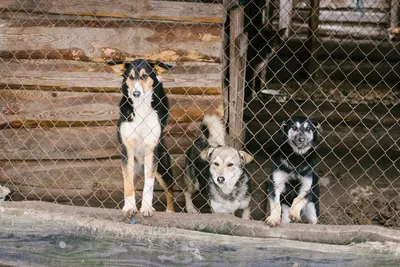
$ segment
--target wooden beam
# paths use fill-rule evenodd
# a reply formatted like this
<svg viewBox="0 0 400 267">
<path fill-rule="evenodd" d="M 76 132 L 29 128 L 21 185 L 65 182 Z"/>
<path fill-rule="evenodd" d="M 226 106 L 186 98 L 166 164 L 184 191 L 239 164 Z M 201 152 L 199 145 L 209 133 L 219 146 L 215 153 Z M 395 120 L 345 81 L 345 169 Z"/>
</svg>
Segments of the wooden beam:
<svg viewBox="0 0 400 267">
<path fill-rule="evenodd" d="M 163 1 L 149 0 L 135 1 L 125 0 L 119 1 L 117 5 L 111 0 L 104 1 L 88 0 L 74 0 L 73 6 L 67 2 L 52 0 L 43 0 L 39 2 L 33 1 L 3 0 L 0 4 L 0 8 L 17 12 L 26 12 L 31 14 L 39 11 L 46 14 L 57 14 L 62 15 L 62 18 L 68 19 L 68 15 L 78 15 L 82 17 L 86 16 L 91 18 L 106 17 L 145 20 L 179 21 L 190 22 L 217 23 L 221 23 L 222 19 L 222 5 L 218 4 L 198 3 L 191 3 L 176 1 Z"/>
<path fill-rule="evenodd" d="M 321 8 L 334 9 L 353 9 L 357 8 L 357 4 L 356 1 L 352 0 L 321 0 L 320 6 Z M 385 10 L 389 8 L 390 8 L 390 1 L 384 0 L 365 0 L 363 1 L 364 5 L 364 8 L 369 9 Z M 294 0 L 294 6 L 297 8 L 309 8 L 310 4 L 309 0 Z"/>
<path fill-rule="evenodd" d="M 229 78 L 230 76 L 229 85 L 229 131 L 230 145 L 237 149 L 242 149 L 245 136 L 245 132 L 243 120 L 244 99 L 245 83 L 245 79 L 246 57 L 248 40 L 247 39 L 247 34 L 244 33 L 244 19 L 245 15 L 244 11 L 244 7 L 240 6 L 239 7 L 231 10 L 230 13 L 230 46 L 230 61 Z"/>
<path fill-rule="evenodd" d="M 289 37 L 291 35 L 292 29 L 291 25 L 293 10 L 293 0 L 280 0 L 279 5 L 279 29 L 285 28 L 287 29 L 285 35 L 285 37 Z"/>
<path fill-rule="evenodd" d="M 117 139 L 117 130 L 116 126 L 95 126 L 93 127 L 29 128 L 15 129 L 6 129 L 0 130 L 0 160 L 85 160 L 120 158 L 120 145 Z M 171 154 L 184 154 L 188 148 L 192 145 L 195 138 L 200 134 L 199 123 L 182 123 L 170 124 L 165 128 L 166 135 L 165 139 L 166 143 L 166 147 Z"/>
<path fill-rule="evenodd" d="M 118 108 L 121 97 L 121 94 L 115 93 L 107 93 L 63 92 L 16 90 L 0 90 L 0 126 L 3 127 L 9 126 L 14 127 L 34 127 L 39 125 L 46 126 L 57 126 L 64 127 L 90 125 L 114 125 L 119 118 L 119 112 Z M 201 121 L 205 114 L 223 114 L 222 96 L 198 96 L 176 95 L 168 95 L 170 107 L 170 124 L 177 122 L 190 122 Z"/>
<path fill-rule="evenodd" d="M 319 8 L 320 0 L 310 0 L 311 4 L 310 15 L 308 23 L 308 40 L 306 43 L 307 48 L 310 53 L 310 57 L 307 63 L 306 67 L 308 72 L 309 77 L 315 82 L 317 72 L 318 64 L 318 51 L 320 46 L 320 42 L 318 37 L 319 31 L 318 33 L 319 21 Z"/>
</svg>

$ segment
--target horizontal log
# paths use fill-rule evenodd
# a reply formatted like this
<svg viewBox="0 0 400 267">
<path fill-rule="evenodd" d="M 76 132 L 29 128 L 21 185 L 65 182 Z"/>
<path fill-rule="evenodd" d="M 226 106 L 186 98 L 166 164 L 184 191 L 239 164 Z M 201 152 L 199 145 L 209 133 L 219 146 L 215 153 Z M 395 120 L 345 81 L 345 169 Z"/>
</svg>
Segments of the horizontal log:
<svg viewBox="0 0 400 267">
<path fill-rule="evenodd" d="M 244 120 L 249 123 L 256 121 L 263 123 L 272 122 L 276 122 L 279 124 L 293 115 L 301 115 L 310 117 L 320 122 L 324 122 L 333 125 L 345 124 L 351 126 L 364 125 L 368 127 L 372 127 L 382 125 L 389 128 L 397 123 L 400 117 L 400 110 L 397 106 L 391 107 L 380 104 L 370 105 L 359 104 L 354 106 L 342 101 L 336 103 L 332 103 L 325 101 L 308 101 L 300 102 L 289 101 L 282 103 L 271 100 L 265 103 L 260 101 L 252 101 L 247 106 L 244 113 Z"/>
<path fill-rule="evenodd" d="M 221 33 L 220 26 L 205 26 L 200 24 L 188 25 L 176 23 L 162 23 L 138 22 L 138 25 L 126 28 L 117 27 L 113 28 L 65 27 L 4 27 L 0 33 L 0 55 L 7 57 L 11 55 L 19 55 L 23 57 L 31 54 L 38 58 L 44 58 L 40 54 L 52 53 L 57 58 L 83 60 L 123 60 L 131 58 L 142 58 L 165 61 L 205 61 L 214 62 L 220 57 L 220 45 Z M 66 50 L 69 52 L 62 56 L 56 56 Z"/>
<path fill-rule="evenodd" d="M 64 126 L 94 125 L 98 124 L 107 125 L 114 125 L 119 117 L 118 105 L 122 95 L 115 93 L 95 93 L 59 92 L 8 90 L 0 90 L 0 126 L 10 126 L 12 127 L 46 125 L 44 126 Z M 205 114 L 209 113 L 218 114 L 222 114 L 222 96 L 200 96 L 168 95 L 170 106 L 170 123 L 181 122 L 188 122 L 201 121 Z"/>
<path fill-rule="evenodd" d="M 123 183 L 120 160 L 107 160 L 105 161 L 42 161 L 38 162 L 34 161 L 30 162 L 0 162 L 0 183 L 5 184 L 13 191 L 17 191 L 19 195 L 29 199 L 52 200 L 71 200 L 78 197 L 86 199 L 96 196 L 104 199 L 109 198 L 112 192 L 117 191 L 121 192 L 122 198 Z M 174 189 L 178 192 L 183 190 L 183 171 L 185 158 L 184 155 L 173 155 L 172 160 L 173 174 L 176 181 L 176 185 Z M 135 187 L 140 191 L 143 189 L 144 181 L 140 176 L 135 182 Z M 155 191 L 163 191 L 162 187 L 156 182 Z M 107 191 L 110 195 L 105 195 Z"/>
<path fill-rule="evenodd" d="M 162 20 L 200 22 L 211 22 L 222 23 L 222 6 L 218 4 L 212 4 L 196 2 L 197 3 L 190 3 L 171 1 L 158 1 L 152 0 L 134 1 L 124 0 L 117 3 L 111 0 L 102 1 L 92 0 L 75 0 L 72 6 L 69 2 L 62 2 L 54 0 L 46 0 L 38 2 L 33 1 L 27 2 L 23 2 L 16 0 L 5 0 L 0 3 L 0 9 L 4 9 L 21 12 L 32 13 L 40 12 L 46 14 L 59 14 L 65 16 L 70 15 L 89 16 L 93 21 L 93 17 L 106 17 L 123 18 L 147 20 Z"/>
<path fill-rule="evenodd" d="M 344 8 L 342 9 L 353 8 L 353 9 L 358 8 L 358 7 L 356 2 L 352 0 L 321 0 L 320 3 L 320 8 L 326 8 L 337 9 Z M 363 3 L 363 7 L 366 9 L 375 9 L 384 10 L 390 8 L 389 1 L 383 0 L 364 0 Z M 310 4 L 307 0 L 294 0 L 294 6 L 297 8 L 309 8 Z"/>
<path fill-rule="evenodd" d="M 38 128 L 4 129 L 0 131 L 0 147 L 2 147 L 0 154 L 0 160 L 80 160 L 120 158 L 120 145 L 117 139 L 117 128 L 113 126 L 104 126 L 102 127 L 92 127 Z M 183 154 L 193 142 L 194 138 L 200 133 L 199 127 L 199 123 L 179 123 L 171 125 L 167 125 L 166 146 L 170 154 Z"/>
<path fill-rule="evenodd" d="M 40 60 L 22 60 L 16 61 L 6 61 L 0 65 L 0 89 L 21 89 L 68 91 L 107 92 L 120 92 L 122 77 L 115 74 L 111 68 L 103 63 L 89 63 L 55 60 L 46 61 Z M 173 70 L 162 73 L 163 84 L 169 92 L 176 94 L 193 94 L 197 95 L 210 94 L 221 94 L 220 77 L 220 64 L 214 63 L 193 63 L 182 63 L 175 65 Z"/>
<path fill-rule="evenodd" d="M 358 26 L 361 26 L 360 23 L 366 24 L 384 24 L 388 25 L 389 21 L 389 17 L 387 12 L 383 11 L 371 10 L 366 10 L 364 14 L 358 11 L 346 10 L 337 10 L 323 9 L 319 11 L 319 16 L 320 24 L 333 22 L 336 23 L 347 23 L 345 24 L 353 23 L 357 23 Z M 300 10 L 302 9 L 293 11 L 293 21 L 300 21 L 306 24 L 310 14 L 310 10 Z"/>
</svg>

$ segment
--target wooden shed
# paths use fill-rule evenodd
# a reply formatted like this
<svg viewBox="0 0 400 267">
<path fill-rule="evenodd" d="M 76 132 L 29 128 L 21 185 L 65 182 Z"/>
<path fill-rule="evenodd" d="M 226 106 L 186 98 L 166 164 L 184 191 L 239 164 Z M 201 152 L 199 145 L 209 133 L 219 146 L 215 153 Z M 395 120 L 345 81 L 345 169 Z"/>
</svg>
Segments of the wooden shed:
<svg viewBox="0 0 400 267">
<path fill-rule="evenodd" d="M 168 62 L 175 66 L 174 70 L 162 74 L 170 102 L 170 120 L 167 131 L 167 143 L 174 160 L 174 174 L 179 182 L 182 171 L 183 153 L 189 145 L 204 114 L 211 113 L 223 114 L 220 67 L 222 7 L 217 1 L 194 2 L 145 0 L 141 1 L 84 1 L 29 1 L 7 0 L 0 3 L 0 166 L 0 183 L 11 188 L 13 192 L 12 199 L 36 199 L 79 204 L 115 206 L 122 200 L 122 179 L 120 167 L 119 145 L 116 138 L 116 122 L 119 117 L 118 105 L 120 100 L 121 77 L 115 74 L 104 62 L 111 60 L 127 60 L 139 58 Z"/>
</svg>

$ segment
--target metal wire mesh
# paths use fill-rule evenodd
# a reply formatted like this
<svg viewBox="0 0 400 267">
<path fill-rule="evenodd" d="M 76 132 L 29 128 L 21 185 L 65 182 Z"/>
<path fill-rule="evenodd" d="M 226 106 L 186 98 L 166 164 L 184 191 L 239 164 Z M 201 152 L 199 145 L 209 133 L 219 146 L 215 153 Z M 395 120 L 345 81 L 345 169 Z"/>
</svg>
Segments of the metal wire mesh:
<svg viewBox="0 0 400 267">
<path fill-rule="evenodd" d="M 400 225 L 399 178 L 399 90 L 398 2 L 389 0 L 339 1 L 332 0 L 310 1 L 231 1 L 244 9 L 243 34 L 246 38 L 245 44 L 230 40 L 223 28 L 238 26 L 230 18 L 232 8 L 218 0 L 210 1 L 105 1 L 39 1 L 5 0 L 0 5 L 0 75 L 1 161 L 0 184 L 12 189 L 7 201 L 40 200 L 72 205 L 121 209 L 123 204 L 123 182 L 121 170 L 120 147 L 116 137 L 116 126 L 122 78 L 114 73 L 105 61 L 127 61 L 137 58 L 167 62 L 175 66 L 174 70 L 162 74 L 170 103 L 170 119 L 166 131 L 166 145 L 172 157 L 172 166 L 176 185 L 174 189 L 175 207 L 178 212 L 184 212 L 183 182 L 185 153 L 199 135 L 199 125 L 205 114 L 222 114 L 233 103 L 226 99 L 231 85 L 226 83 L 226 71 L 235 67 L 226 46 L 221 45 L 222 39 L 244 51 L 259 54 L 256 47 L 271 40 L 255 38 L 264 29 L 287 28 L 283 42 L 269 58 L 262 58 L 267 70 L 258 82 L 243 73 L 247 92 L 243 98 L 243 120 L 246 133 L 242 147 L 256 158 L 248 167 L 252 176 L 251 215 L 254 220 L 264 220 L 268 212 L 266 185 L 269 181 L 271 164 L 270 157 L 279 147 L 278 131 L 281 124 L 293 115 L 305 115 L 321 123 L 324 131 L 318 151 L 319 159 L 316 170 L 320 178 L 321 191 L 319 223 L 352 225 L 375 224 L 397 229 Z M 154 206 L 158 212 L 166 209 L 165 191 L 157 184 L 154 193 Z M 208 212 L 206 196 L 198 195 L 193 201 L 203 212 Z M 137 179 L 136 187 L 140 198 L 144 179 Z M 249 85 L 255 83 L 256 93 L 249 94 Z M 245 69 L 254 68 L 247 56 Z M 229 61 L 223 62 L 224 54 Z M 319 19 L 310 23 L 312 17 Z"/>
</svg>

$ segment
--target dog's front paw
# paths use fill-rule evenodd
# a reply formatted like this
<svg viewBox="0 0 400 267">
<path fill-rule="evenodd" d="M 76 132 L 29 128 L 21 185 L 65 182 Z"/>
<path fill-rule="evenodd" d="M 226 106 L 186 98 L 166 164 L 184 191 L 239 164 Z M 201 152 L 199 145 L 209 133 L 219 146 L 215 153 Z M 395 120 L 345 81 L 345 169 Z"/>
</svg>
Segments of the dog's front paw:
<svg viewBox="0 0 400 267">
<path fill-rule="evenodd" d="M 289 214 L 289 218 L 291 221 L 292 222 L 297 222 L 301 221 L 301 218 L 300 211 L 292 207 L 291 209 L 290 207 Z"/>
<path fill-rule="evenodd" d="M 199 211 L 194 207 L 186 207 L 187 214 L 188 213 L 199 213 Z"/>
<path fill-rule="evenodd" d="M 152 206 L 148 206 L 142 205 L 142 207 L 140 209 L 140 214 L 145 217 L 148 217 L 153 216 L 154 212 L 154 210 Z"/>
<path fill-rule="evenodd" d="M 269 216 L 268 218 L 267 216 L 266 223 L 267 225 L 271 227 L 274 227 L 280 225 L 281 221 L 280 217 L 273 216 Z"/>
<path fill-rule="evenodd" d="M 132 217 L 132 216 L 138 212 L 138 210 L 136 206 L 136 203 L 126 202 L 122 210 L 124 216 L 128 218 Z"/>
</svg>

